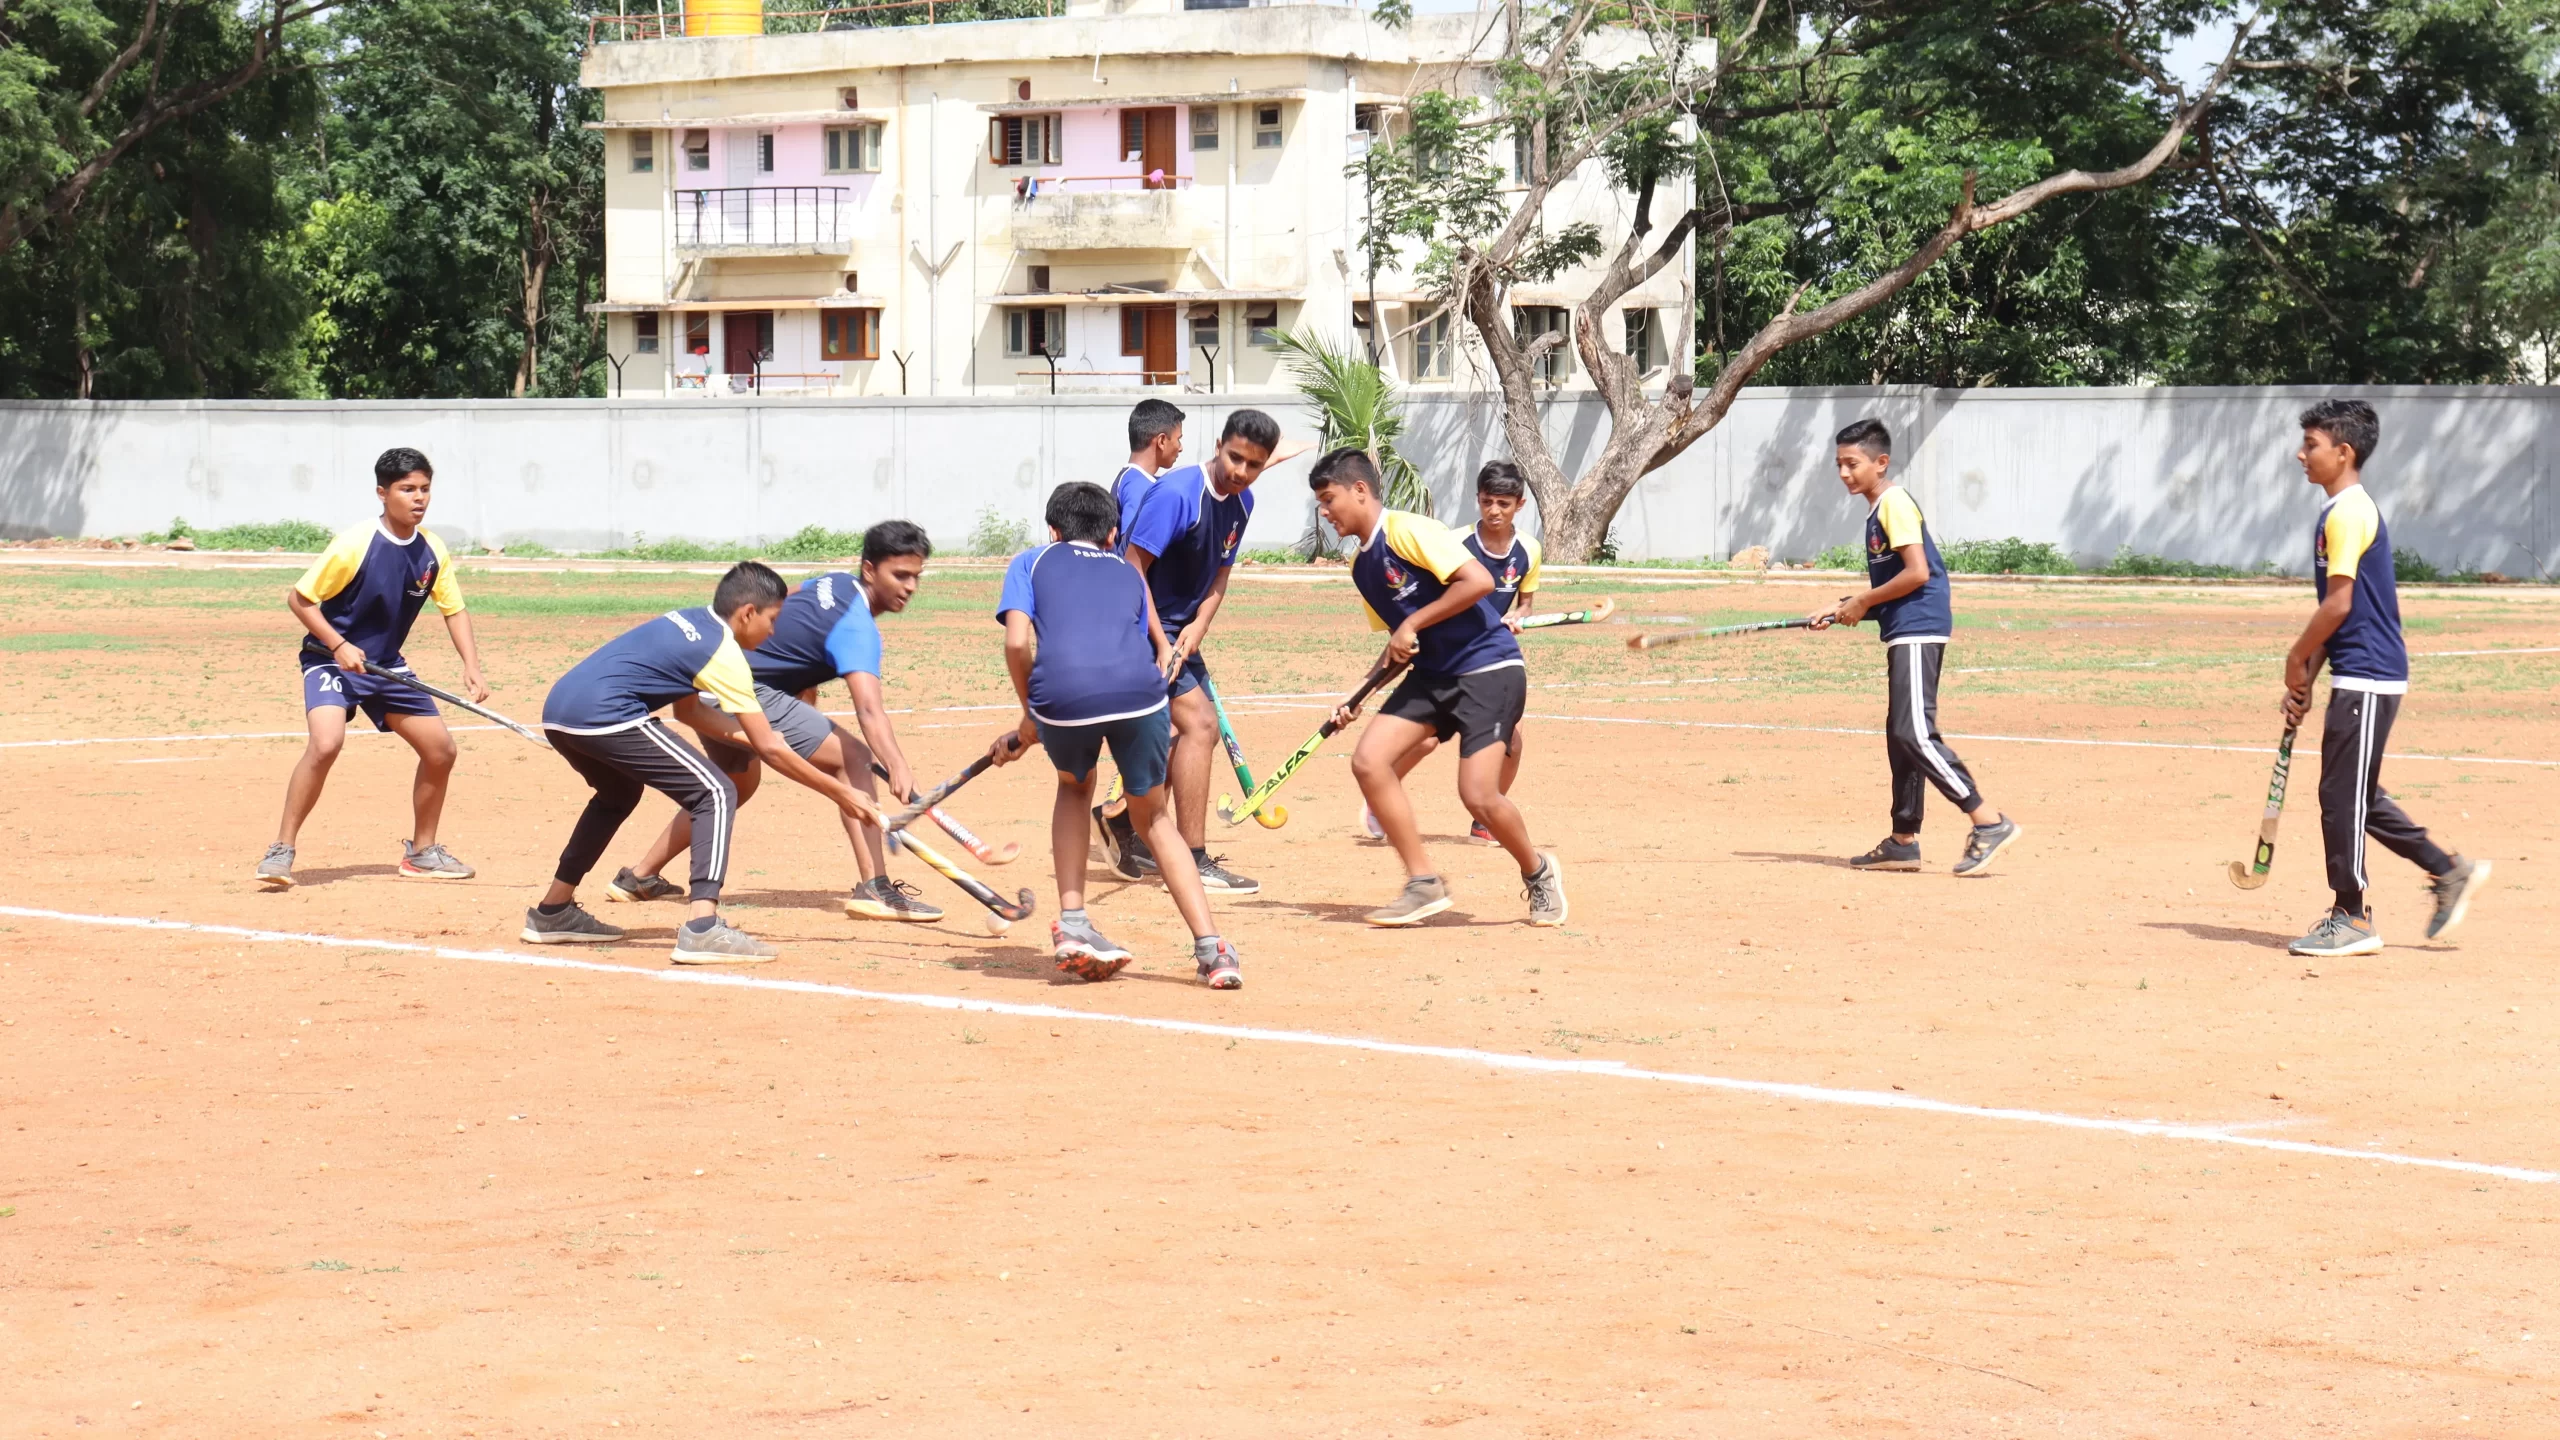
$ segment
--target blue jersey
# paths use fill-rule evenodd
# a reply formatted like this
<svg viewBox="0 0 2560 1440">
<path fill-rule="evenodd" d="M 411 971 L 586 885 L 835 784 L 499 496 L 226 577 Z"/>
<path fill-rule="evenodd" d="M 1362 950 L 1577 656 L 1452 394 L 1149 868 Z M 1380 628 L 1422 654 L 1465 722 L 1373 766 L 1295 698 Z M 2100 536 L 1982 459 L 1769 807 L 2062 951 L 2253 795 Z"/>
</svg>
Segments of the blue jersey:
<svg viewBox="0 0 2560 1440">
<path fill-rule="evenodd" d="M 1377 530 L 1365 539 L 1352 561 L 1351 576 L 1368 609 L 1373 629 L 1392 629 L 1445 594 L 1448 582 L 1476 557 L 1439 522 L 1407 511 L 1384 511 Z M 1488 598 L 1420 631 L 1412 668 L 1419 674 L 1446 677 L 1523 665 L 1522 651 Z"/>
<path fill-rule="evenodd" d="M 1919 590 L 1874 608 L 1868 613 L 1879 625 L 1883 642 L 1950 639 L 1953 625 L 1950 582 L 1940 551 L 1915 500 L 1901 486 L 1890 486 L 1871 509 L 1865 527 L 1868 575 L 1871 587 L 1881 587 L 1904 572 L 1899 548 L 1916 542 L 1924 548 L 1929 578 Z"/>
<path fill-rule="evenodd" d="M 2334 687 L 2383 693 L 2405 693 L 2409 673 L 2396 590 L 2395 562 L 2388 532 L 2375 502 L 2360 484 L 2346 489 L 2323 506 L 2314 534 L 2314 578 L 2317 595 L 2326 596 L 2331 575 L 2353 576 L 2352 604 L 2348 615 L 2325 644 Z"/>
<path fill-rule="evenodd" d="M 1233 565 L 1254 506 L 1250 487 L 1228 497 L 1219 497 L 1201 466 L 1166 472 L 1144 498 L 1124 542 L 1153 556 L 1146 579 L 1161 622 L 1169 634 L 1194 619 L 1222 572 Z"/>
<path fill-rule="evenodd" d="M 1124 550 L 1132 533 L 1139 507 L 1157 482 L 1157 478 L 1133 463 L 1125 465 L 1111 487 L 1118 515 L 1118 535 L 1117 548 Z"/>
<path fill-rule="evenodd" d="M 1152 713 L 1167 706 L 1167 684 L 1156 664 L 1147 626 L 1145 584 L 1123 557 L 1082 542 L 1055 542 L 1016 556 L 1006 572 L 997 611 L 998 620 L 1017 610 L 1032 622 L 1039 641 L 1030 678 L 1028 706 L 1035 719 L 1054 725 L 1090 724 Z"/>
<path fill-rule="evenodd" d="M 314 603 L 339 636 L 362 649 L 368 667 L 399 668 L 404 663 L 401 652 L 416 616 L 430 597 L 445 616 L 465 609 L 443 541 L 421 528 L 405 541 L 394 538 L 378 521 L 340 532 L 294 586 L 298 593 Z M 334 663 L 317 638 L 306 634 L 300 645 L 303 668 Z"/>
<path fill-rule="evenodd" d="M 697 693 L 707 693 L 730 715 L 762 714 L 744 653 L 725 624 L 706 606 L 666 612 L 604 644 L 557 681 L 547 695 L 542 714 L 543 727 L 578 734 L 603 734 L 644 724 L 655 710 Z"/>
<path fill-rule="evenodd" d="M 1501 554 L 1491 552 L 1473 527 L 1459 534 L 1460 541 L 1475 558 L 1485 565 L 1496 586 L 1489 600 L 1498 615 L 1507 615 L 1523 596 L 1532 595 L 1540 588 L 1542 549 L 1537 541 L 1515 531 L 1511 546 Z"/>
<path fill-rule="evenodd" d="M 851 673 L 881 674 L 883 642 L 865 590 L 850 572 L 831 572 L 809 579 L 790 594 L 780 609 L 773 634 L 747 657 L 754 679 L 776 690 L 795 695 Z"/>
</svg>

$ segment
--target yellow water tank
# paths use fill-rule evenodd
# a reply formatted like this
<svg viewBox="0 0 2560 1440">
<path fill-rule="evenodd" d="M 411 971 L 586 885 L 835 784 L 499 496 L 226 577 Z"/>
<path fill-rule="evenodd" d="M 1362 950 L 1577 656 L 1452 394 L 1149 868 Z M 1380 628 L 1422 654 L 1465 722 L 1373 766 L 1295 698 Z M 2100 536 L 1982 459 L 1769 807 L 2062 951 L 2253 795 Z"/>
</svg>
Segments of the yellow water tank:
<svg viewBox="0 0 2560 1440">
<path fill-rule="evenodd" d="M 684 0 L 684 33 L 688 36 L 719 36 L 754 35 L 763 33 L 762 0 Z"/>
</svg>

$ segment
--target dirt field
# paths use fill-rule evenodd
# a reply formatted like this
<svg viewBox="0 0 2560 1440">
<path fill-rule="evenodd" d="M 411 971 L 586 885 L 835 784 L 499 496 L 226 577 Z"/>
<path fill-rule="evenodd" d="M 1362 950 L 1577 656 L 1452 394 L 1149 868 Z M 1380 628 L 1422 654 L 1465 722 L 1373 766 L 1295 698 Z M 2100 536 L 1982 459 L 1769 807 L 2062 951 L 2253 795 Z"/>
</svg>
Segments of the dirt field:
<svg viewBox="0 0 2560 1440">
<path fill-rule="evenodd" d="M 2551 1435 L 2560 1429 L 2553 1091 L 2560 652 L 2560 630 L 2560 596 L 2514 590 L 2410 595 L 2416 679 L 2385 779 L 2424 824 L 2499 874 L 2464 929 L 2428 944 L 2419 872 L 2375 850 L 2383 956 L 2307 967 L 2282 949 L 2325 905 L 2308 743 L 2272 884 L 2242 894 L 2220 872 L 2252 839 L 2274 737 L 2275 665 L 2309 590 L 1959 585 L 1943 726 L 2027 839 L 1990 879 L 1954 881 L 1961 819 L 1933 799 L 1924 875 L 1853 875 L 1840 865 L 1886 828 L 1880 656 L 1872 634 L 1768 636 L 1633 656 L 1616 625 L 1534 636 L 1524 809 L 1568 867 L 1571 925 L 1533 932 L 1503 855 L 1468 845 L 1445 758 L 1415 779 L 1459 908 L 1409 934 L 1357 923 L 1399 883 L 1391 851 L 1358 841 L 1343 741 L 1291 782 L 1289 826 L 1212 838 L 1265 892 L 1220 907 L 1247 965 L 1242 992 L 1200 989 L 1170 905 L 1150 887 L 1096 885 L 1096 918 L 1143 957 L 1110 985 L 1058 983 L 1046 963 L 1045 774 L 1000 771 L 954 802 L 975 829 L 1033 852 L 989 881 L 1038 891 L 1041 917 L 991 941 L 950 886 L 898 862 L 952 917 L 928 930 L 844 920 L 851 866 L 828 808 L 776 782 L 743 814 L 728 909 L 785 956 L 737 975 L 671 971 L 672 907 L 605 907 L 635 943 L 568 955 L 514 939 L 585 793 L 563 763 L 502 731 L 468 730 L 443 837 L 481 876 L 452 886 L 395 879 L 410 761 L 396 740 L 355 739 L 301 844 L 302 889 L 252 888 L 301 729 L 283 570 L 0 566 L 0 832 L 10 856 L 0 895 L 0 1434 L 14 1435 L 2029 1436 Z M 1267 573 L 1240 582 L 1210 653 L 1256 764 L 1275 765 L 1373 652 L 1344 582 Z M 891 699 L 920 772 L 956 770 L 1006 719 L 1001 679 L 990 570 L 951 568 L 888 630 Z M 708 598 L 707 576 L 465 573 L 499 707 L 527 719 L 567 663 L 644 615 Z M 1659 583 L 1636 571 L 1550 591 L 1698 624 L 1803 612 L 1825 587 Z M 409 651 L 430 678 L 458 671 L 431 618 Z M 670 807 L 653 799 L 616 849 L 625 862 Z"/>
</svg>

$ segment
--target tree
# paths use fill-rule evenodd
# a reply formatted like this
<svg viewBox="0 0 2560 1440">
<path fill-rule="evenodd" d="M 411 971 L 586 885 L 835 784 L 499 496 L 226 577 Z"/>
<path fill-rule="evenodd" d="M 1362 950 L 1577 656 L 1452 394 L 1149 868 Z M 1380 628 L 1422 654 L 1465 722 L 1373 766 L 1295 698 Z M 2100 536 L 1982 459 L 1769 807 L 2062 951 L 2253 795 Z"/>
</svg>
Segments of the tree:
<svg viewBox="0 0 2560 1440">
<path fill-rule="evenodd" d="M 1745 384 L 1782 353 L 1895 301 L 1959 246 L 2065 197 L 2098 196 L 2140 185 L 2174 161 L 2184 165 L 2253 26 L 2239 26 L 2230 54 L 2194 94 L 2166 76 L 2158 58 L 2166 35 L 2197 12 L 2186 0 L 2022 0 L 2015 5 L 1846 2 L 1794 11 L 1765 31 L 1766 0 L 1744 13 L 1654 9 L 1617 0 L 1514 0 L 1497 42 L 1490 102 L 1431 95 L 1412 108 L 1409 133 L 1373 148 L 1360 163 L 1379 200 L 1363 248 L 1404 261 L 1470 324 L 1503 395 L 1505 436 L 1538 501 L 1548 554 L 1561 562 L 1588 557 L 1634 484 L 1713 430 Z M 1819 268 L 1701 376 L 1676 365 L 1658 396 L 1645 395 L 1637 363 L 1611 346 L 1606 323 L 1626 293 L 1679 260 L 1693 232 L 1718 252 L 1738 227 L 1759 220 L 1798 225 Z M 2032 90 L 2032 62 L 2053 51 L 2108 77 L 2116 125 L 2057 136 L 2016 123 L 2038 107 L 1986 93 L 1954 93 L 1921 70 L 1910 94 L 1889 95 L 1902 77 L 1876 77 L 1883 91 L 1850 95 L 1837 79 L 1914 36 L 1951 37 L 2002 57 L 1991 69 Z M 1579 477 L 1565 476 L 1541 429 L 1536 360 L 1553 345 L 1571 344 L 1613 422 L 1595 462 Z M 1610 255 L 1587 227 L 1547 228 L 1546 201 L 1563 179 L 1596 162 L 1636 198 L 1627 236 Z M 1509 288 L 1596 262 L 1597 275 L 1564 334 L 1516 335 L 1507 315 Z M 1805 156 L 1757 167 L 1763 184 L 1738 193 L 1722 177 L 1756 168 L 1734 153 L 1729 126 L 1782 117 L 1814 118 Z M 1482 158 L 1488 137 L 1516 134 L 1533 162 L 1520 192 L 1499 193 Z M 1700 202 L 1659 226 L 1651 210 L 1664 180 L 1692 166 L 1701 177 Z M 1876 220 L 1861 237 L 1820 226 L 1820 212 L 1846 204 L 1870 207 Z M 1702 41 L 1712 19 L 1728 39 L 1712 49 Z M 1840 114 L 1850 100 L 1880 106 L 1876 114 Z M 1688 354 L 1691 330 L 1685 317 L 1673 353 Z"/>
<path fill-rule="evenodd" d="M 602 149 L 584 123 L 600 114 L 595 96 L 576 85 L 588 11 L 572 0 L 405 0 L 400 6 L 350 9 L 332 28 L 339 69 L 317 194 L 297 247 L 322 306 L 309 334 L 316 367 L 333 395 L 368 396 L 590 394 L 600 382 L 601 330 L 583 306 L 600 293 Z"/>
</svg>

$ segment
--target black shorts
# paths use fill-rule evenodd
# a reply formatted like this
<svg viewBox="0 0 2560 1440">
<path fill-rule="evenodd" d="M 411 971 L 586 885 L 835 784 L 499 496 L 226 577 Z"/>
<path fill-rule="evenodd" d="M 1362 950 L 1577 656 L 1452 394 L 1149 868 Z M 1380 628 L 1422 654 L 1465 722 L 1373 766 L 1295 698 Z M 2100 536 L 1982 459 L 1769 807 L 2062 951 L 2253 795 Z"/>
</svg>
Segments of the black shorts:
<svg viewBox="0 0 2560 1440">
<path fill-rule="evenodd" d="M 1516 664 L 1465 675 L 1449 676 L 1413 673 L 1400 682 L 1378 713 L 1429 726 L 1441 742 L 1459 736 L 1461 758 L 1489 747 L 1506 744 L 1520 722 L 1526 702 L 1526 668 Z"/>
</svg>

